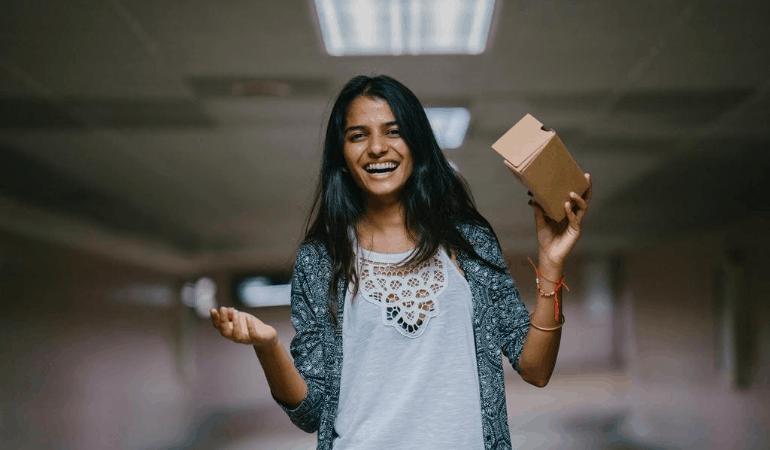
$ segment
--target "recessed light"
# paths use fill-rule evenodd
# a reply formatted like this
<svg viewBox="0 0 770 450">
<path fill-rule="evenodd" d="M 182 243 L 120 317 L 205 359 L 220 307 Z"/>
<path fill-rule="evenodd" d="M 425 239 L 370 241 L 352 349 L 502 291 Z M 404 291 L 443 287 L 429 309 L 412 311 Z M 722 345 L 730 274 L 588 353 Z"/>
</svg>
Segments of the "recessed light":
<svg viewBox="0 0 770 450">
<path fill-rule="evenodd" d="M 485 50 L 494 8 L 494 0 L 314 0 L 326 50 L 329 54 L 335 56 L 357 55 L 446 54 L 480 54 Z"/>
</svg>

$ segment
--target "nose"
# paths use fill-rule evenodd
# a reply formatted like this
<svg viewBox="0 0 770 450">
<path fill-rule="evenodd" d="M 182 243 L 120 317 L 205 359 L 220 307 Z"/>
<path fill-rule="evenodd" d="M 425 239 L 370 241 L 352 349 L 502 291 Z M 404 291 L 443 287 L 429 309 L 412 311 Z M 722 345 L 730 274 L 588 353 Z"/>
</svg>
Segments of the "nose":
<svg viewBox="0 0 770 450">
<path fill-rule="evenodd" d="M 371 136 L 370 142 L 369 149 L 370 154 L 378 156 L 387 152 L 387 144 L 384 136 L 379 133 L 376 133 Z"/>
</svg>

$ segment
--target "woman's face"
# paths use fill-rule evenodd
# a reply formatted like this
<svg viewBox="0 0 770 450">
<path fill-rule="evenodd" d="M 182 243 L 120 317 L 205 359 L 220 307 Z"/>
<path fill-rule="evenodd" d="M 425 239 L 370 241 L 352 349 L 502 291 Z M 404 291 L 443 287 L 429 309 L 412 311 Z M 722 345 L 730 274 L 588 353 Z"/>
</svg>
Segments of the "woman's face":
<svg viewBox="0 0 770 450">
<path fill-rule="evenodd" d="M 399 126 L 387 101 L 381 98 L 362 96 L 352 102 L 346 115 L 343 151 L 348 170 L 358 186 L 365 192 L 368 201 L 389 202 L 398 201 L 398 194 L 406 182 L 412 171 L 412 157 L 411 152 L 401 135 Z"/>
</svg>

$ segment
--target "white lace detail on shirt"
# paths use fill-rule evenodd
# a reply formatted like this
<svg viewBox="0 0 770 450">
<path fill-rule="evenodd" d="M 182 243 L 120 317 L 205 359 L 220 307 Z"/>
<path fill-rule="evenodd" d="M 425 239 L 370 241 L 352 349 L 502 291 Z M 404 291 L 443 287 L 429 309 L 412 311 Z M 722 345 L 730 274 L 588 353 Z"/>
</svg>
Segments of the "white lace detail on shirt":
<svg viewBox="0 0 770 450">
<path fill-rule="evenodd" d="M 439 315 L 438 297 L 446 287 L 447 274 L 445 262 L 436 255 L 421 264 L 410 267 L 400 267 L 396 264 L 378 262 L 359 256 L 360 286 L 364 298 L 374 304 L 380 306 L 383 324 L 392 326 L 405 337 L 416 338 L 423 334 L 431 317 Z"/>
</svg>

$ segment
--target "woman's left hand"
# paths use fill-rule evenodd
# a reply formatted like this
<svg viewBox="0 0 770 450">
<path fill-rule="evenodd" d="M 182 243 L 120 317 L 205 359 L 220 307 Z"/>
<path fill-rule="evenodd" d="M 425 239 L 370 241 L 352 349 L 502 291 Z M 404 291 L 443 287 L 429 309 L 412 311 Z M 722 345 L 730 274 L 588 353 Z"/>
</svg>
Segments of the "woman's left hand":
<svg viewBox="0 0 770 450">
<path fill-rule="evenodd" d="M 592 194 L 592 185 L 589 173 L 584 175 L 590 186 L 581 197 L 574 192 L 570 192 L 570 201 L 566 202 L 564 206 L 567 220 L 557 222 L 546 216 L 542 208 L 536 202 L 531 201 L 535 217 L 539 250 L 539 265 L 549 265 L 554 268 L 562 268 L 566 259 L 576 244 L 581 234 L 581 223 L 586 213 Z"/>
</svg>

